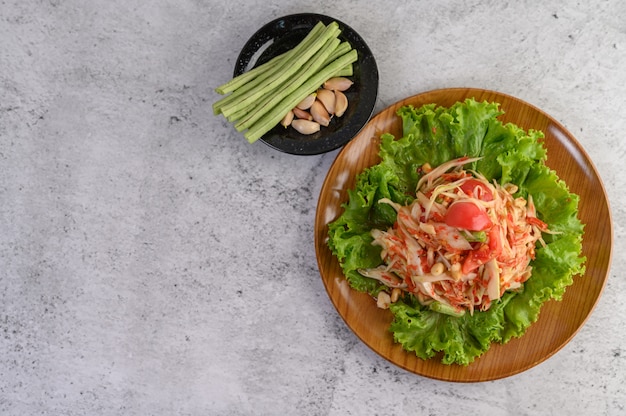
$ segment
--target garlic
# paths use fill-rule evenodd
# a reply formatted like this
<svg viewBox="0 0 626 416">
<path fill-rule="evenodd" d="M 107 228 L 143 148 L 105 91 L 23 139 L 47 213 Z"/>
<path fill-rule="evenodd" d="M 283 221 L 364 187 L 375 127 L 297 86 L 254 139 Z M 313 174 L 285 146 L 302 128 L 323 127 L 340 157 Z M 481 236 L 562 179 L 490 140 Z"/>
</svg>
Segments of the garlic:
<svg viewBox="0 0 626 416">
<path fill-rule="evenodd" d="M 331 116 L 321 101 L 315 100 L 310 109 L 310 112 L 312 116 L 314 121 L 325 127 L 329 125 Z"/>
<path fill-rule="evenodd" d="M 294 129 L 300 133 L 306 135 L 312 134 L 318 132 L 320 129 L 320 124 L 314 121 L 303 119 L 294 119 L 291 124 Z"/>
<path fill-rule="evenodd" d="M 309 121 L 314 119 L 313 118 L 312 115 L 308 112 L 297 107 L 296 107 L 292 110 L 296 118 L 300 119 L 309 120 Z"/>
<path fill-rule="evenodd" d="M 346 96 L 343 92 L 353 85 L 353 81 L 344 77 L 332 77 L 325 82 L 317 90 L 303 99 L 286 115 L 281 124 L 286 127 L 290 125 L 296 130 L 302 134 L 312 134 L 320 130 L 321 126 L 327 127 L 334 116 L 340 117 L 344 115 L 348 106 L 348 100 Z"/>
<path fill-rule="evenodd" d="M 339 90 L 335 90 L 334 92 L 335 98 L 335 114 L 337 117 L 341 117 L 345 112 L 346 111 L 348 106 L 348 102 L 347 98 L 345 94 Z"/>
<path fill-rule="evenodd" d="M 340 91 L 344 91 L 348 89 L 354 83 L 350 79 L 343 77 L 333 77 L 326 81 L 322 86 L 326 89 Z"/>
<path fill-rule="evenodd" d="M 282 124 L 285 128 L 289 126 L 292 122 L 294 118 L 294 113 L 291 109 L 283 118 L 281 122 L 281 126 Z"/>
<path fill-rule="evenodd" d="M 378 294 L 377 299 L 377 306 L 382 309 L 388 309 L 390 305 L 391 301 L 391 297 L 388 293 L 384 291 L 380 291 Z"/>
<path fill-rule="evenodd" d="M 324 106 L 327 112 L 332 115 L 335 113 L 335 95 L 333 91 L 326 89 L 322 88 L 317 90 L 317 101 L 320 101 Z"/>
<path fill-rule="evenodd" d="M 302 100 L 296 107 L 302 110 L 308 110 L 316 99 L 316 94 L 312 93 Z"/>
</svg>

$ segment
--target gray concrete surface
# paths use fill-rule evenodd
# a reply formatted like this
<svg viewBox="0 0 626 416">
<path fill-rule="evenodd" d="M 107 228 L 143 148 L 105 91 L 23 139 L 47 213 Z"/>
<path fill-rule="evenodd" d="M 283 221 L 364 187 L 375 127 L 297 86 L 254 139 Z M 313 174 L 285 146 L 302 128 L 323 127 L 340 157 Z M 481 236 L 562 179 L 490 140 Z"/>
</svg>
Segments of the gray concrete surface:
<svg viewBox="0 0 626 416">
<path fill-rule="evenodd" d="M 466 413 L 495 415 L 620 414 L 626 412 L 625 252 L 626 4 L 619 0 L 581 2 L 533 1 L 262 1 L 98 1 L 5 1 L 0 7 L 0 413 L 4 415 L 413 415 Z M 585 326 L 564 349 L 545 362 L 517 376 L 489 383 L 457 384 L 438 382 L 405 372 L 376 355 L 350 332 L 330 303 L 318 273 L 312 236 L 316 202 L 325 175 L 338 151 L 308 158 L 281 154 L 260 143 L 250 145 L 222 118 L 213 116 L 214 88 L 228 80 L 241 46 L 259 27 L 278 16 L 305 11 L 330 15 L 352 26 L 367 41 L 377 60 L 381 75 L 377 111 L 402 98 L 436 88 L 467 86 L 501 91 L 532 103 L 562 122 L 586 149 L 603 178 L 612 205 L 615 237 L 614 260 L 604 295 Z"/>
</svg>

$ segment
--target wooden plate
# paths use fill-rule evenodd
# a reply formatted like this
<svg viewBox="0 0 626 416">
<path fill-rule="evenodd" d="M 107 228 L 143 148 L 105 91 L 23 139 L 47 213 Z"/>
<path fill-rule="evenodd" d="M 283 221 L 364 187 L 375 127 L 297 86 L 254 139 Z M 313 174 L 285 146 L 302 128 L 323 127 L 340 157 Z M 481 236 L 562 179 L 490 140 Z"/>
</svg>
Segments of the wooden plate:
<svg viewBox="0 0 626 416">
<path fill-rule="evenodd" d="M 460 382 L 474 382 L 498 379 L 522 372 L 544 361 L 563 347 L 583 325 L 595 306 L 605 285 L 612 256 L 612 227 L 610 210 L 602 181 L 585 151 L 577 141 L 563 126 L 541 110 L 514 97 L 492 91 L 466 88 L 429 91 L 397 102 L 375 116 L 354 139 L 343 148 L 330 168 L 320 193 L 315 220 L 315 244 L 319 270 L 329 296 L 335 307 L 350 329 L 367 345 L 387 360 L 413 373 L 435 379 Z M 388 329 L 392 319 L 391 311 L 378 309 L 376 303 L 370 296 L 351 289 L 343 275 L 337 260 L 327 247 L 328 224 L 336 219 L 343 211 L 341 204 L 347 201 L 347 190 L 354 188 L 356 176 L 363 169 L 379 162 L 379 136 L 386 131 L 401 138 L 403 125 L 395 111 L 403 105 L 412 105 L 416 107 L 431 103 L 447 107 L 466 98 L 499 103 L 505 114 L 499 118 L 504 122 L 512 122 L 525 129 L 543 130 L 548 154 L 547 164 L 568 184 L 570 190 L 580 196 L 579 215 L 585 226 L 583 241 L 583 255 L 587 256 L 586 273 L 581 276 L 575 276 L 573 285 L 567 289 L 561 301 L 550 301 L 543 305 L 537 322 L 528 329 L 525 335 L 504 345 L 493 344 L 487 352 L 468 366 L 444 365 L 438 359 L 423 360 L 394 343 L 392 334 Z"/>
</svg>

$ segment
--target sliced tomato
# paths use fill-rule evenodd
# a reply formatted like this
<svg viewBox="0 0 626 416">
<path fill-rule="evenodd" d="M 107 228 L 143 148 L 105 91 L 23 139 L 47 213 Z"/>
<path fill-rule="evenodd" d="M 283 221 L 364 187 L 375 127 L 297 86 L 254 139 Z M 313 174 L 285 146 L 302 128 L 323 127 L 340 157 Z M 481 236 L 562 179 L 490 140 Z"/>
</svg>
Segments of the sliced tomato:
<svg viewBox="0 0 626 416">
<path fill-rule="evenodd" d="M 495 257 L 487 244 L 483 244 L 478 248 L 469 252 L 462 265 L 461 272 L 465 275 L 476 269 L 480 266 L 486 263 Z"/>
<path fill-rule="evenodd" d="M 444 220 L 447 225 L 471 231 L 484 231 L 492 226 L 492 222 L 484 209 L 471 202 L 460 201 L 452 204 L 448 209 L 445 215 Z"/>
<path fill-rule="evenodd" d="M 463 183 L 460 188 L 465 194 L 476 197 L 484 201 L 493 201 L 493 196 L 491 190 L 482 182 L 477 179 L 471 178 Z"/>
<path fill-rule="evenodd" d="M 502 251 L 502 242 L 500 234 L 500 229 L 499 225 L 494 225 L 488 232 L 488 242 L 482 245 L 476 249 L 469 252 L 462 265 L 462 273 L 465 274 L 469 273 L 482 265 L 499 256 Z"/>
</svg>

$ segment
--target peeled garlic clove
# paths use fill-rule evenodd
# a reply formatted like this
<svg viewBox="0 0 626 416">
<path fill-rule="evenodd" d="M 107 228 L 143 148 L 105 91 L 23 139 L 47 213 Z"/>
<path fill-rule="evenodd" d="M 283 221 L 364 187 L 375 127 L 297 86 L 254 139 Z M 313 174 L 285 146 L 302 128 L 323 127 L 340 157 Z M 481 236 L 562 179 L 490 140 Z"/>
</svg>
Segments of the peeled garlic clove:
<svg viewBox="0 0 626 416">
<path fill-rule="evenodd" d="M 302 110 L 306 110 L 310 108 L 316 98 L 316 94 L 312 93 L 302 100 L 296 107 Z"/>
<path fill-rule="evenodd" d="M 302 134 L 309 135 L 318 132 L 320 129 L 320 124 L 314 121 L 303 119 L 294 119 L 290 125 L 297 131 Z"/>
<path fill-rule="evenodd" d="M 281 126 L 282 124 L 285 128 L 289 126 L 292 122 L 294 118 L 294 112 L 290 110 L 283 118 L 281 121 Z"/>
<path fill-rule="evenodd" d="M 312 116 L 314 121 L 325 127 L 329 125 L 330 121 L 330 116 L 327 110 L 322 102 L 317 100 L 311 105 L 310 112 Z"/>
<path fill-rule="evenodd" d="M 312 115 L 308 112 L 297 107 L 296 107 L 292 110 L 296 118 L 300 119 L 309 120 L 309 121 L 314 119 L 313 118 Z"/>
<path fill-rule="evenodd" d="M 380 291 L 377 297 L 377 306 L 382 309 L 388 309 L 390 305 L 391 301 L 391 297 L 388 293 L 384 291 Z"/>
<path fill-rule="evenodd" d="M 323 88 L 331 90 L 344 91 L 348 89 L 354 83 L 350 79 L 343 77 L 333 77 L 328 80 L 323 84 Z"/>
<path fill-rule="evenodd" d="M 321 102 L 324 106 L 327 112 L 332 115 L 335 111 L 335 96 L 332 90 L 322 89 L 318 89 L 317 96 L 317 101 Z"/>
<path fill-rule="evenodd" d="M 346 95 L 342 92 L 338 90 L 334 90 L 335 100 L 335 114 L 337 117 L 341 117 L 345 112 L 347 109 L 348 105 L 348 101 Z"/>
</svg>

